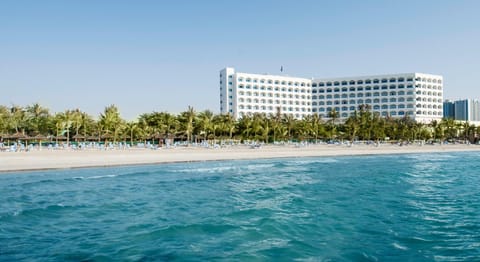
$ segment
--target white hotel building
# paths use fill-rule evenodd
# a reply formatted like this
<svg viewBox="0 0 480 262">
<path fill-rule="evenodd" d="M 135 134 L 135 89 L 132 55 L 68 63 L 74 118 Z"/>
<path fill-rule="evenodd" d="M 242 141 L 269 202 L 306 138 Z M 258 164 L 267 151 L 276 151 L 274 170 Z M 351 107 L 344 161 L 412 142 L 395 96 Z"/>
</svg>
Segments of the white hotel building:
<svg viewBox="0 0 480 262">
<path fill-rule="evenodd" d="M 414 73 L 336 78 L 312 79 L 275 75 L 242 73 L 236 72 L 234 68 L 226 68 L 220 71 L 220 113 L 229 113 L 238 119 L 244 115 L 256 113 L 275 114 L 279 112 L 283 114 L 290 114 L 299 119 L 305 116 L 317 113 L 323 118 L 328 118 L 328 112 L 335 109 L 343 120 L 350 116 L 361 104 L 369 105 L 372 112 L 377 112 L 382 116 L 388 116 L 401 118 L 407 115 L 418 122 L 428 123 L 434 120 L 440 120 L 443 116 L 443 77 L 438 75 Z"/>
</svg>

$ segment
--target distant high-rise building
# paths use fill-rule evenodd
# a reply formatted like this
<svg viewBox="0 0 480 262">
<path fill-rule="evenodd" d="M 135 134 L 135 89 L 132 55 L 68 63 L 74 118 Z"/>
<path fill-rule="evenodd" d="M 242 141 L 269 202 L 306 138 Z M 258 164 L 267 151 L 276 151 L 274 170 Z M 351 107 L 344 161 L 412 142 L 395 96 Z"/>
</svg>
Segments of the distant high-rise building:
<svg viewBox="0 0 480 262">
<path fill-rule="evenodd" d="M 444 118 L 448 118 L 455 119 L 455 104 L 453 101 L 447 100 L 443 103 L 443 116 Z"/>
<path fill-rule="evenodd" d="M 353 114 L 362 105 L 368 105 L 372 111 L 382 116 L 389 116 L 395 118 L 401 118 L 407 116 L 418 122 L 428 123 L 434 120 L 440 120 L 443 116 L 443 76 L 417 73 L 364 76 L 335 78 L 313 79 L 277 75 L 244 73 L 236 72 L 234 68 L 226 68 L 220 71 L 220 112 L 225 113 L 230 113 L 236 118 L 255 113 L 276 114 L 289 114 L 299 119 L 308 115 L 316 114 L 327 119 L 330 111 L 337 111 L 340 120 L 344 120 Z"/>
<path fill-rule="evenodd" d="M 447 117 L 462 121 L 480 121 L 480 101 L 473 99 L 462 99 L 464 100 L 449 101 L 445 101 L 443 107 L 444 105 L 444 117 Z"/>
</svg>

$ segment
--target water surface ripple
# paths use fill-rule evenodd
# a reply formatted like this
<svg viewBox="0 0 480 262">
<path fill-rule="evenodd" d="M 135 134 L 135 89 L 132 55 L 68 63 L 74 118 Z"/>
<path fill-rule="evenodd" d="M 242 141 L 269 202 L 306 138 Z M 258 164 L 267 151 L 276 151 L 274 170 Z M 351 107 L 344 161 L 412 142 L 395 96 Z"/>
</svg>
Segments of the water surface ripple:
<svg viewBox="0 0 480 262">
<path fill-rule="evenodd" d="M 164 261 L 178 260 L 201 261 L 221 260 L 376 261 L 480 261 L 480 173 L 478 169 L 480 154 L 472 152 L 374 156 L 304 158 L 186 163 L 142 166 L 62 170 L 0 174 L 0 261 L 36 260 L 41 261 L 119 260 Z"/>
</svg>

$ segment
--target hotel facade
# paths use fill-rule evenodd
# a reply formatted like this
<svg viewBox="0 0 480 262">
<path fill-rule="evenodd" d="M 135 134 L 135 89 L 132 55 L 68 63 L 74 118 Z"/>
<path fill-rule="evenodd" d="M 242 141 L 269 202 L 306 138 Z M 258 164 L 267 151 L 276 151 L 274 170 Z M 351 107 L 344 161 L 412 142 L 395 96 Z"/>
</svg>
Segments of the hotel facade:
<svg viewBox="0 0 480 262">
<path fill-rule="evenodd" d="M 220 113 L 230 113 L 237 119 L 243 116 L 255 113 L 276 114 L 289 114 L 299 119 L 308 115 L 317 114 L 323 118 L 328 118 L 329 112 L 335 110 L 339 115 L 340 120 L 344 120 L 353 114 L 362 105 L 368 105 L 372 111 L 384 116 L 399 118 L 408 116 L 418 122 L 428 123 L 434 120 L 440 120 L 443 116 L 443 77 L 438 75 L 415 73 L 335 78 L 313 79 L 274 75 L 236 72 L 234 68 L 228 67 L 220 71 Z"/>
</svg>

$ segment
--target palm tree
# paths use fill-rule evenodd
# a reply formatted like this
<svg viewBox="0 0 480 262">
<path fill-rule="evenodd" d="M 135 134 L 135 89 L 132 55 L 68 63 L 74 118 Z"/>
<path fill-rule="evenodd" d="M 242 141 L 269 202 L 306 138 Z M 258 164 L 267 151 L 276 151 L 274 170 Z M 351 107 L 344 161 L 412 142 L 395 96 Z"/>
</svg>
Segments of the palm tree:
<svg viewBox="0 0 480 262">
<path fill-rule="evenodd" d="M 56 143 L 58 143 L 58 137 L 64 135 L 66 132 L 67 146 L 69 145 L 70 129 L 72 126 L 73 121 L 72 120 L 72 112 L 68 110 L 66 110 L 66 111 L 58 113 L 55 116 L 56 136 Z"/>
<path fill-rule="evenodd" d="M 203 134 L 203 140 L 207 142 L 209 132 L 213 130 L 214 120 L 214 116 L 213 112 L 209 110 L 205 110 L 205 111 L 199 113 L 198 118 L 198 127 L 200 130 L 200 134 Z"/>
<path fill-rule="evenodd" d="M 349 138 L 352 145 L 362 124 L 362 120 L 357 111 L 355 111 L 352 116 L 349 117 L 345 122 L 345 127 Z"/>
<path fill-rule="evenodd" d="M 223 114 L 220 116 L 221 122 L 224 127 L 224 128 L 228 133 L 228 138 L 231 139 L 232 139 L 236 126 L 235 120 L 232 115 L 227 113 L 228 114 Z"/>
<path fill-rule="evenodd" d="M 292 140 L 292 134 L 295 128 L 296 124 L 296 120 L 292 114 L 284 114 L 283 117 L 283 122 L 286 128 L 287 128 L 287 133 L 289 141 L 290 140 Z"/>
<path fill-rule="evenodd" d="M 165 133 L 167 138 L 169 139 L 171 136 L 171 135 L 175 134 L 178 128 L 178 122 L 177 117 L 176 117 L 172 114 L 165 112 L 163 113 L 162 114 L 162 128 L 161 130 Z"/>
<path fill-rule="evenodd" d="M 127 122 L 125 125 L 125 132 L 129 134 L 130 142 L 130 146 L 133 146 L 133 140 L 134 134 L 138 129 L 138 124 L 139 123 L 131 121 L 133 122 Z"/>
<path fill-rule="evenodd" d="M 71 111 L 71 116 L 73 128 L 75 129 L 75 136 L 78 137 L 80 128 L 81 128 L 83 123 L 82 118 L 83 118 L 82 113 L 79 109 L 74 109 L 76 110 Z M 76 138 L 76 141 L 78 141 L 78 138 Z"/>
<path fill-rule="evenodd" d="M 0 106 L 0 133 L 9 133 L 10 127 L 11 112 L 9 108 L 5 106 L 1 105 Z"/>
<path fill-rule="evenodd" d="M 331 119 L 329 120 L 330 126 L 330 138 L 332 139 L 337 136 L 336 121 L 339 118 L 340 114 L 340 113 L 333 108 L 333 109 L 328 112 L 328 117 Z"/>
<path fill-rule="evenodd" d="M 241 132 L 242 138 L 246 140 L 250 139 L 250 134 L 252 130 L 252 120 L 253 120 L 251 115 L 243 115 L 239 120 L 239 128 Z"/>
<path fill-rule="evenodd" d="M 34 103 L 33 105 L 27 106 L 25 111 L 26 115 L 26 119 L 28 123 L 28 125 L 27 125 L 32 132 L 37 133 L 41 133 L 45 134 L 47 132 L 48 128 L 48 118 L 50 117 L 49 110 L 46 108 L 37 103 Z"/>
<path fill-rule="evenodd" d="M 192 142 L 192 136 L 194 129 L 194 124 L 196 116 L 196 113 L 193 107 L 189 106 L 188 107 L 187 111 L 181 113 L 181 115 L 180 119 L 181 119 L 184 131 L 185 132 L 187 136 L 187 140 L 189 143 Z"/>
<path fill-rule="evenodd" d="M 13 129 L 18 133 L 21 128 L 23 132 L 25 127 L 26 117 L 25 110 L 21 107 L 15 105 L 11 107 L 10 112 L 10 118 L 8 122 L 12 128 Z"/>
<path fill-rule="evenodd" d="M 99 122 L 103 128 L 103 132 L 105 135 L 105 144 L 107 141 L 107 137 L 111 135 L 113 135 L 113 142 L 116 143 L 117 138 L 118 134 L 122 127 L 124 121 L 123 120 L 120 116 L 120 114 L 118 109 L 115 105 L 111 105 L 107 107 L 106 107 L 103 114 L 100 114 L 100 118 Z"/>
<path fill-rule="evenodd" d="M 88 133 L 94 130 L 95 122 L 91 116 L 85 112 L 81 112 L 80 115 L 80 125 L 83 132 L 83 136 L 86 138 Z"/>
<path fill-rule="evenodd" d="M 377 141 L 377 144 L 379 144 L 379 140 L 384 140 L 386 137 L 385 130 L 386 124 L 386 120 L 383 118 L 381 118 L 379 113 L 374 113 L 372 117 L 372 139 Z"/>
<path fill-rule="evenodd" d="M 440 124 L 444 126 L 447 138 L 448 139 L 454 139 L 457 137 L 458 133 L 458 125 L 455 121 L 454 119 L 450 118 L 443 118 Z"/>
<path fill-rule="evenodd" d="M 254 134 L 254 139 L 260 139 L 258 140 L 265 138 L 261 135 L 263 135 L 264 128 L 269 128 L 264 125 L 265 119 L 263 114 L 258 113 L 254 113 L 252 118 L 252 122 L 251 129 Z"/>
</svg>

